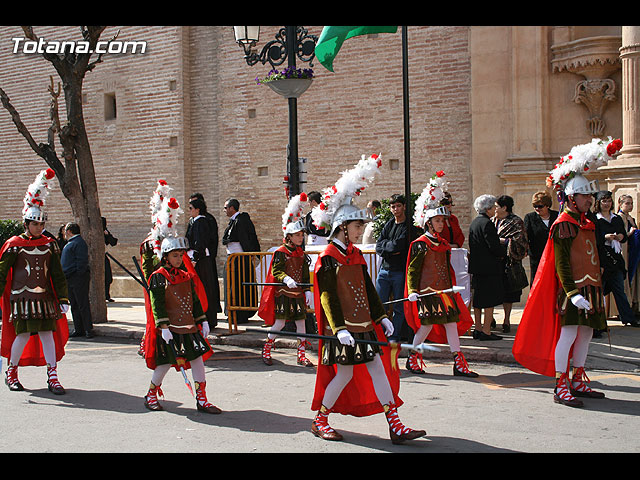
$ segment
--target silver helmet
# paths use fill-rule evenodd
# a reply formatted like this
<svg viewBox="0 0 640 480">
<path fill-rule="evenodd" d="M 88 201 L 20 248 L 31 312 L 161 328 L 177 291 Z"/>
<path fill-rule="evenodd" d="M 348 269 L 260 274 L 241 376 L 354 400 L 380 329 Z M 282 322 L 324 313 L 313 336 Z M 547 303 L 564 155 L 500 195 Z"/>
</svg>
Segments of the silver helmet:
<svg viewBox="0 0 640 480">
<path fill-rule="evenodd" d="M 47 219 L 47 215 L 42 209 L 37 206 L 29 206 L 23 214 L 23 220 L 27 220 L 41 222 L 45 222 Z"/>
<path fill-rule="evenodd" d="M 425 222 L 432 218 L 436 216 L 444 216 L 446 217 L 450 215 L 450 214 L 446 207 L 442 206 L 439 206 L 435 208 L 427 209 L 425 212 L 425 218 L 424 220 Z"/>
<path fill-rule="evenodd" d="M 332 224 L 332 228 L 328 238 L 333 238 L 337 232 L 338 227 L 346 222 L 356 220 L 362 220 L 365 222 L 369 222 L 373 220 L 373 212 L 369 209 L 360 209 L 354 205 L 352 197 L 348 197 L 343 204 L 336 211 L 333 217 Z"/>
<path fill-rule="evenodd" d="M 304 231 L 306 227 L 304 219 L 300 219 L 294 222 L 288 223 L 284 229 L 284 235 L 296 233 L 300 231 Z"/>
<path fill-rule="evenodd" d="M 168 253 L 175 250 L 188 250 L 189 248 L 188 240 L 184 237 L 176 236 L 166 236 L 162 241 L 160 251 L 161 255 L 163 256 Z"/>
<path fill-rule="evenodd" d="M 597 180 L 590 181 L 582 175 L 576 175 L 567 181 L 564 186 L 564 192 L 566 195 L 581 194 L 596 194 L 600 190 Z"/>
</svg>

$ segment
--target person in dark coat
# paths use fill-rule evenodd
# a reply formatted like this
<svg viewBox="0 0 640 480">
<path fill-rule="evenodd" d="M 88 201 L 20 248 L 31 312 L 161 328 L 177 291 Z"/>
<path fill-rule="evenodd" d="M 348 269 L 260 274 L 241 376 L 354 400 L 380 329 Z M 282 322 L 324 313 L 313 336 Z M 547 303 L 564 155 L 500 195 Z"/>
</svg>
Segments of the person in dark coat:
<svg viewBox="0 0 640 480">
<path fill-rule="evenodd" d="M 185 236 L 189 242 L 190 254 L 194 263 L 196 271 L 202 282 L 207 296 L 208 306 L 206 314 L 210 329 L 217 327 L 217 313 L 222 311 L 220 304 L 220 293 L 217 273 L 216 260 L 218 241 L 217 221 L 207 210 L 206 204 L 202 196 L 197 193 L 190 197 L 188 209 L 190 218 Z"/>
<path fill-rule="evenodd" d="M 106 299 L 109 303 L 115 301 L 111 298 L 110 291 L 110 287 L 113 281 L 113 278 L 110 260 L 105 253 L 105 285 Z M 115 246 L 119 240 L 111 234 L 107 228 L 107 223 L 105 217 L 101 217 L 103 226 L 105 242 L 105 246 Z"/>
<path fill-rule="evenodd" d="M 229 223 L 224 232 L 222 243 L 226 248 L 228 255 L 243 252 L 260 252 L 260 245 L 254 225 L 248 213 L 239 211 L 240 205 L 238 199 L 230 198 L 225 203 L 224 207 L 225 213 L 229 219 Z M 254 310 L 236 310 L 237 324 L 246 323 L 257 311 L 258 300 L 257 287 L 248 285 L 240 285 L 241 282 L 255 283 L 255 269 L 250 257 L 241 256 L 236 259 L 231 266 L 235 271 L 236 282 L 232 287 L 236 301 L 234 306 L 255 306 Z"/>
<path fill-rule="evenodd" d="M 502 278 L 502 260 L 506 254 L 506 250 L 497 234 L 496 228 L 491 219 L 494 215 L 496 206 L 496 197 L 491 195 L 480 195 L 474 202 L 474 207 L 478 215 L 470 224 L 468 241 L 469 247 L 469 272 L 472 276 L 472 286 L 473 294 L 472 305 L 474 309 L 475 327 L 473 335 L 474 339 L 485 340 L 499 340 L 503 338 L 491 332 L 491 325 L 494 307 L 503 303 L 504 299 L 504 290 Z M 481 320 L 483 308 L 485 312 L 484 324 Z"/>
<path fill-rule="evenodd" d="M 558 217 L 558 211 L 551 209 L 552 203 L 552 197 L 545 191 L 538 191 L 532 197 L 532 204 L 534 211 L 525 215 L 524 221 L 529 247 L 528 255 L 529 254 L 531 274 L 530 277 L 530 285 L 532 285 L 536 274 L 539 262 L 549 237 L 550 228 Z"/>
<path fill-rule="evenodd" d="M 73 337 L 85 336 L 87 338 L 93 338 L 93 327 L 89 299 L 89 291 L 90 277 L 88 251 L 88 246 L 80 234 L 80 229 L 78 224 L 71 222 L 65 226 L 65 234 L 67 241 L 61 255 L 61 265 L 68 284 L 68 291 L 74 327 L 74 331 L 68 336 Z"/>
</svg>

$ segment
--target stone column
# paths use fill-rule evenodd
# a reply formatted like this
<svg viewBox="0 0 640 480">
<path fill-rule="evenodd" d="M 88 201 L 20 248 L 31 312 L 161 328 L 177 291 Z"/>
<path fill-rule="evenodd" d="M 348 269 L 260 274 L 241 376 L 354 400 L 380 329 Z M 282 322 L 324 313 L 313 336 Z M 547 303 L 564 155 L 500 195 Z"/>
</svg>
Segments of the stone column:
<svg viewBox="0 0 640 480">
<path fill-rule="evenodd" d="M 622 26 L 622 41 L 620 51 L 620 55 L 622 66 L 622 118 L 623 130 L 622 135 L 623 147 L 619 156 L 606 166 L 599 168 L 601 172 L 606 173 L 608 188 L 614 195 L 614 201 L 621 194 L 630 194 L 634 199 L 634 210 L 632 214 L 635 218 L 639 218 L 640 204 L 640 67 L 640 26 Z"/>
</svg>

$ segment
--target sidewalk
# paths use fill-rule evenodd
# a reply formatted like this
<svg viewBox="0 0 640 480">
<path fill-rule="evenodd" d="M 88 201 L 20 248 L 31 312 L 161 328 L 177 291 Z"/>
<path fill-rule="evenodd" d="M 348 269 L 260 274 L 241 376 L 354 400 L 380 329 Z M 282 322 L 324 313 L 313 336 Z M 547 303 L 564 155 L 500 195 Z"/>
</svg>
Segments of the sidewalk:
<svg viewBox="0 0 640 480">
<path fill-rule="evenodd" d="M 609 321 L 611 347 L 606 332 L 601 338 L 592 340 L 587 363 L 587 370 L 608 370 L 635 373 L 640 373 L 640 328 L 626 327 L 616 321 Z M 494 332 L 504 337 L 500 341 L 483 341 L 475 340 L 469 335 L 461 336 L 461 343 L 464 354 L 470 363 L 483 362 L 489 363 L 516 364 L 511 350 L 523 308 L 514 308 L 511 315 L 511 331 L 508 335 L 502 333 L 503 310 L 498 307 L 495 312 L 497 327 Z M 116 298 L 114 303 L 108 303 L 108 322 L 94 325 L 95 337 L 126 338 L 140 341 L 145 328 L 145 316 L 143 298 Z M 230 334 L 226 316 L 218 314 L 218 325 L 211 333 L 209 339 L 212 345 L 231 345 L 248 348 L 261 348 L 267 335 L 260 332 L 246 332 L 245 328 L 261 328 L 264 322 L 256 316 L 246 324 L 238 325 L 238 333 Z M 451 355 L 447 345 L 439 345 L 440 352 L 428 352 L 424 354 L 425 361 L 429 359 L 450 359 Z M 285 348 L 295 348 L 297 343 L 295 337 L 281 337 L 276 340 L 276 347 Z M 316 349 L 317 340 L 310 341 Z M 401 356 L 407 356 L 404 350 Z"/>
</svg>

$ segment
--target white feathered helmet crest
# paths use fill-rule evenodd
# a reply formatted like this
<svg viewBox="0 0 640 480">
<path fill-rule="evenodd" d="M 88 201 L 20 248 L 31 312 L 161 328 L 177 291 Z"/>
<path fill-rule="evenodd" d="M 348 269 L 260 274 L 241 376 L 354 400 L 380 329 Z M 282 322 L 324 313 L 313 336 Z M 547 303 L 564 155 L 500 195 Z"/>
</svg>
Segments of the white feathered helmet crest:
<svg viewBox="0 0 640 480">
<path fill-rule="evenodd" d="M 546 181 L 547 187 L 552 188 L 561 196 L 579 193 L 588 194 L 597 193 L 598 189 L 597 182 L 589 182 L 583 175 L 590 170 L 606 164 L 622 147 L 622 141 L 618 139 L 613 140 L 611 136 L 606 140 L 595 138 L 589 143 L 574 146 L 567 155 L 563 156 L 550 173 Z"/>
<path fill-rule="evenodd" d="M 188 249 L 188 243 L 185 237 L 179 236 L 177 228 L 177 222 L 179 215 L 184 212 L 175 198 L 169 196 L 172 188 L 168 186 L 166 181 L 159 180 L 158 185 L 150 201 L 150 205 L 153 227 L 150 234 L 151 242 L 154 252 L 158 258 L 162 258 L 163 255 L 173 250 L 180 249 Z"/>
<path fill-rule="evenodd" d="M 43 209 L 45 202 L 50 190 L 49 181 L 55 177 L 55 173 L 52 168 L 47 168 L 39 173 L 32 184 L 30 184 L 26 192 L 23 202 L 23 220 L 29 220 L 42 222 L 46 222 L 47 216 Z"/>
<path fill-rule="evenodd" d="M 448 183 L 444 171 L 440 170 L 433 175 L 419 197 L 416 201 L 414 215 L 414 223 L 423 229 L 428 220 L 435 216 L 441 215 L 448 216 L 449 212 L 445 207 L 441 206 L 441 202 L 448 188 Z"/>
<path fill-rule="evenodd" d="M 322 199 L 319 205 L 313 208 L 311 215 L 314 225 L 319 228 L 325 228 L 330 230 L 330 238 L 334 236 L 337 226 L 349 220 L 357 220 L 372 221 L 372 213 L 369 209 L 361 210 L 352 204 L 354 196 L 359 196 L 379 172 L 382 163 L 380 155 L 374 154 L 368 157 L 362 155 L 361 159 L 352 169 L 345 171 L 337 182 L 333 185 L 324 189 L 321 193 Z"/>
<path fill-rule="evenodd" d="M 286 208 L 282 216 L 282 223 L 283 235 L 295 233 L 305 229 L 303 214 L 304 205 L 308 199 L 306 193 L 303 192 L 297 195 L 296 195 L 290 199 Z"/>
</svg>

